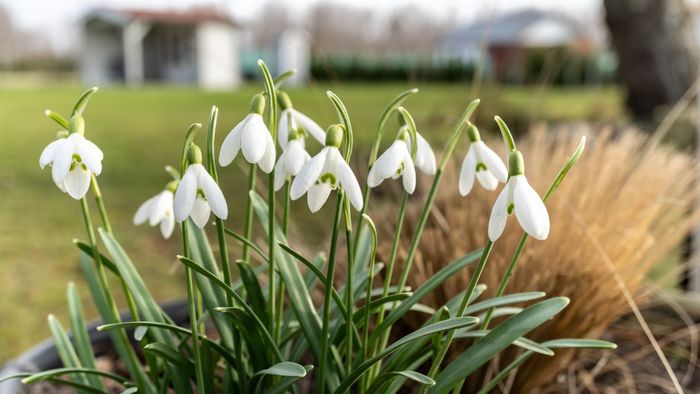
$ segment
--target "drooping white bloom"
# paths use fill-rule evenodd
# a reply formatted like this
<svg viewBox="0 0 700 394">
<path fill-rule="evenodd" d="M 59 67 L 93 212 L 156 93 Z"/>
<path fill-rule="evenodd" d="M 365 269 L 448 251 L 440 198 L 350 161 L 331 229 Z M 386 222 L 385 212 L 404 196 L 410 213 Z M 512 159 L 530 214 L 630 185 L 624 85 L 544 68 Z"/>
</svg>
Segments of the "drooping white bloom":
<svg viewBox="0 0 700 394">
<path fill-rule="evenodd" d="M 82 134 L 75 132 L 64 138 L 57 139 L 44 148 L 40 156 L 39 162 L 41 169 L 51 164 L 53 181 L 62 191 L 68 193 L 73 199 L 80 199 L 85 196 L 89 188 L 92 174 L 100 175 L 102 168 L 103 153 L 94 143 L 86 139 Z"/>
<path fill-rule="evenodd" d="M 247 161 L 252 164 L 258 164 L 262 171 L 269 173 L 273 170 L 276 156 L 275 145 L 271 135 L 260 114 L 256 113 L 250 113 L 239 123 L 232 129 L 223 142 L 220 150 L 219 163 L 222 166 L 227 166 L 234 160 L 240 150 Z"/>
<path fill-rule="evenodd" d="M 292 102 L 288 94 L 283 91 L 279 91 L 277 95 L 279 104 L 282 111 L 280 115 L 277 136 L 280 147 L 285 148 L 288 142 L 298 138 L 305 138 L 309 134 L 321 144 L 325 144 L 326 133 L 317 123 L 307 116 L 299 111 L 293 108 Z"/>
<path fill-rule="evenodd" d="M 290 194 L 291 200 L 296 200 L 306 193 L 308 205 L 311 212 L 316 212 L 324 205 L 331 191 L 341 187 L 349 201 L 358 211 L 362 209 L 363 205 L 362 195 L 359 184 L 354 174 L 338 149 L 342 140 L 343 128 L 337 124 L 329 127 L 324 148 L 304 165 L 292 183 Z"/>
<path fill-rule="evenodd" d="M 174 198 L 173 191 L 165 189 L 158 194 L 145 201 L 138 209 L 133 219 L 134 225 L 141 225 L 147 221 L 151 227 L 160 224 L 160 230 L 163 237 L 167 239 L 172 235 L 175 225 L 175 220 L 173 210 Z"/>
<path fill-rule="evenodd" d="M 289 140 L 290 131 L 296 131 L 298 126 L 302 126 L 300 127 L 320 143 L 324 145 L 325 139 L 325 132 L 318 124 L 307 116 L 293 108 L 288 108 L 281 111 L 278 128 L 278 142 L 283 149 L 287 144 Z M 289 121 L 291 118 L 292 124 L 290 125 Z"/>
<path fill-rule="evenodd" d="M 510 174 L 508 181 L 495 202 L 490 217 L 488 229 L 488 234 L 491 241 L 496 241 L 502 234 L 506 226 L 508 216 L 514 212 L 517 219 L 524 231 L 531 236 L 541 241 L 548 237 L 550 229 L 550 222 L 547 210 L 542 200 L 535 190 L 530 186 L 524 174 L 521 152 L 513 151 L 509 160 Z"/>
<path fill-rule="evenodd" d="M 434 175 L 437 169 L 436 158 L 434 153 L 430 145 L 420 133 L 416 132 L 416 138 L 418 142 L 414 164 L 417 169 L 427 175 Z M 400 135 L 405 130 L 408 134 L 408 126 L 404 125 L 399 132 Z M 410 137 L 407 143 L 410 152 L 412 148 Z"/>
<path fill-rule="evenodd" d="M 218 217 L 222 219 L 226 219 L 228 215 L 228 209 L 226 201 L 222 192 L 218 185 L 204 167 L 201 163 L 193 163 L 188 166 L 184 175 L 180 181 L 174 196 L 174 212 L 175 220 L 180 223 L 191 217 L 195 224 L 202 229 L 205 226 L 212 211 Z"/>
<path fill-rule="evenodd" d="M 416 175 L 414 165 L 408 145 L 404 140 L 399 138 L 393 142 L 391 146 L 378 158 L 372 167 L 368 175 L 368 186 L 373 188 L 382 183 L 385 179 L 390 178 L 395 179 L 402 176 L 404 189 L 409 193 L 413 193 L 416 185 Z"/>
<path fill-rule="evenodd" d="M 505 183 L 507 180 L 507 170 L 505 165 L 498 155 L 492 150 L 481 140 L 477 140 L 472 142 L 464 159 L 461 168 L 459 180 L 459 191 L 462 196 L 468 195 L 472 189 L 474 182 L 474 178 L 478 179 L 479 183 L 487 190 L 495 190 L 499 182 Z"/>
<path fill-rule="evenodd" d="M 274 182 L 275 192 L 281 189 L 285 182 L 290 177 L 296 176 L 302 168 L 311 158 L 307 151 L 305 149 L 305 144 L 303 136 L 290 141 L 283 146 L 283 152 L 280 156 L 275 167 Z"/>
</svg>

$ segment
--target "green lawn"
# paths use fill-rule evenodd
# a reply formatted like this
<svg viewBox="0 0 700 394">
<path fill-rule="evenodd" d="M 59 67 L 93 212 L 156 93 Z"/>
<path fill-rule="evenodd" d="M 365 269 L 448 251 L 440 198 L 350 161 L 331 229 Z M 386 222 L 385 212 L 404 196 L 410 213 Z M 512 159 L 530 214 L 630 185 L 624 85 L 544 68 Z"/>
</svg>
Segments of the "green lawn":
<svg viewBox="0 0 700 394">
<path fill-rule="evenodd" d="M 78 203 L 58 191 L 51 181 L 50 170 L 40 171 L 38 164 L 39 153 L 54 137 L 58 127 L 41 113 L 48 107 L 65 115 L 81 92 L 81 87 L 57 85 L 39 88 L 0 88 L 0 117 L 3 129 L 0 144 L 0 284 L 0 363 L 50 334 L 44 323 L 48 312 L 65 317 L 64 296 L 67 282 L 76 281 L 87 299 L 72 238 L 86 238 Z M 157 229 L 133 226 L 130 219 L 140 203 L 160 190 L 168 179 L 162 167 L 176 164 L 183 136 L 190 122 L 206 122 L 210 106 L 217 105 L 220 110 L 218 141 L 222 140 L 230 128 L 247 113 L 249 100 L 259 87 L 248 86 L 233 92 L 207 92 L 186 88 L 149 87 L 141 89 L 104 88 L 95 95 L 86 113 L 87 137 L 97 143 L 105 153 L 104 170 L 99 179 L 116 235 L 135 261 L 154 294 L 163 300 L 183 295 L 184 287 L 174 259 L 180 244 L 177 234 L 169 241 L 161 240 Z M 571 119 L 612 119 L 621 116 L 621 96 L 614 88 L 564 89 L 551 87 L 540 94 L 535 87 L 486 87 L 482 93 L 482 103 L 477 120 L 484 130 L 493 130 L 492 116 L 498 112 L 516 129 L 523 129 L 527 121 Z M 320 85 L 290 92 L 296 107 L 325 125 L 335 121 L 335 114 L 324 92 L 333 89 L 346 103 L 356 131 L 357 157 L 366 157 L 366 148 L 383 107 L 399 92 L 411 87 L 407 85 Z M 433 142 L 440 142 L 471 98 L 466 85 L 420 85 L 421 92 L 406 102 L 420 129 Z M 231 213 L 229 226 L 241 226 L 243 211 L 242 172 L 236 165 L 220 170 Z M 293 205 L 294 215 L 305 222 L 304 235 L 317 241 L 324 237 L 324 229 L 312 225 L 322 216 L 310 217 L 303 202 Z M 88 315 L 95 317 L 94 308 L 87 302 Z"/>
</svg>

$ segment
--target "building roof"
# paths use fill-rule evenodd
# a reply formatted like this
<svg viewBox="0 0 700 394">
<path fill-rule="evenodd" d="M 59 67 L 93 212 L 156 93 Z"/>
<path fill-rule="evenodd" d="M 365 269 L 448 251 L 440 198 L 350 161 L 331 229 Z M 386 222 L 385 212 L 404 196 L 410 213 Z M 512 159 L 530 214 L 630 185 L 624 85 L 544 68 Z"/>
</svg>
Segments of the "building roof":
<svg viewBox="0 0 700 394">
<path fill-rule="evenodd" d="M 586 34 L 581 26 L 574 20 L 564 15 L 557 13 L 531 9 L 498 16 L 494 18 L 480 21 L 473 24 L 458 28 L 446 34 L 443 38 L 444 43 L 455 45 L 480 44 L 486 40 L 489 45 L 516 45 L 533 47 L 562 45 L 585 38 Z"/>
<path fill-rule="evenodd" d="M 180 24 L 196 24 L 206 22 L 218 22 L 232 25 L 236 25 L 232 18 L 211 7 L 199 7 L 183 10 L 158 10 L 117 8 L 98 8 L 88 13 L 85 18 L 86 21 L 97 19 L 116 25 L 125 25 L 133 21 L 139 21 L 153 23 Z"/>
</svg>

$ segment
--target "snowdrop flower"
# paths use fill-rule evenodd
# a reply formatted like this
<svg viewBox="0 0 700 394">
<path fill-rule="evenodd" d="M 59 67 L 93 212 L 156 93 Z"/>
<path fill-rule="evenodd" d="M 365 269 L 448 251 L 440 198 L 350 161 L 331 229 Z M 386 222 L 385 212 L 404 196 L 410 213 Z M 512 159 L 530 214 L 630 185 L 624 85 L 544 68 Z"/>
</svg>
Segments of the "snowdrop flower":
<svg viewBox="0 0 700 394">
<path fill-rule="evenodd" d="M 508 176 L 506 167 L 500 157 L 481 140 L 478 130 L 473 124 L 469 124 L 467 132 L 471 143 L 468 152 L 463 161 L 461 168 L 459 180 L 459 191 L 462 196 L 468 195 L 472 189 L 475 177 L 486 190 L 495 190 L 499 182 L 506 183 Z"/>
<path fill-rule="evenodd" d="M 345 161 L 338 148 L 341 144 L 343 135 L 343 129 L 341 125 L 333 125 L 328 128 L 326 135 L 325 147 L 304 165 L 292 183 L 290 194 L 291 200 L 296 200 L 306 193 L 308 205 L 311 212 L 317 212 L 326 202 L 331 191 L 341 187 L 350 202 L 358 211 L 362 209 L 363 201 L 359 184 L 354 174 L 349 166 Z"/>
<path fill-rule="evenodd" d="M 260 94 L 256 94 L 252 100 L 250 113 L 239 123 L 232 129 L 223 142 L 221 148 L 219 158 L 219 164 L 222 166 L 227 166 L 234 160 L 240 149 L 247 162 L 258 165 L 265 173 L 270 173 L 273 169 L 276 157 L 275 144 L 269 131 L 263 120 L 262 116 L 265 106 L 265 98 Z"/>
<path fill-rule="evenodd" d="M 221 219 L 226 219 L 228 215 L 228 208 L 223 193 L 217 184 L 201 163 L 201 151 L 196 145 L 192 145 L 189 150 L 188 157 L 190 163 L 186 170 L 184 175 L 180 181 L 174 196 L 174 212 L 175 220 L 180 223 L 191 217 L 193 221 L 198 227 L 203 228 L 206 224 L 211 212 Z"/>
<path fill-rule="evenodd" d="M 39 164 L 42 169 L 48 165 L 52 166 L 52 179 L 61 191 L 69 194 L 72 198 L 79 200 L 85 196 L 90 186 L 92 174 L 100 175 L 102 168 L 103 153 L 95 144 L 84 137 L 84 121 L 81 115 L 76 115 L 71 119 L 70 126 L 71 132 L 68 134 L 64 132 L 59 132 L 58 139 L 50 143 L 42 152 L 39 159 Z"/>
<path fill-rule="evenodd" d="M 289 141 L 283 147 L 283 152 L 280 156 L 278 161 L 275 167 L 274 182 L 275 191 L 280 190 L 284 184 L 289 178 L 297 175 L 303 167 L 311 158 L 305 148 L 305 139 L 303 135 L 303 130 L 296 130 L 289 133 Z"/>
<path fill-rule="evenodd" d="M 304 114 L 293 108 L 291 100 L 285 92 L 278 92 L 278 101 L 282 110 L 280 116 L 277 135 L 279 144 L 283 149 L 289 141 L 293 140 L 290 135 L 293 131 L 300 129 L 296 125 L 301 126 L 301 130 L 305 132 L 303 136 L 307 133 L 313 137 L 321 144 L 325 144 L 325 132 L 317 123 Z"/>
<path fill-rule="evenodd" d="M 175 225 L 175 220 L 173 210 L 174 196 L 173 192 L 177 187 L 177 181 L 171 181 L 164 190 L 144 202 L 138 209 L 133 219 L 134 225 L 141 225 L 147 221 L 151 227 L 160 224 L 160 230 L 163 237 L 167 239 L 172 235 Z"/>
<path fill-rule="evenodd" d="M 514 212 L 517 219 L 524 231 L 531 236 L 539 240 L 547 239 L 550 229 L 550 222 L 547 210 L 542 200 L 535 190 L 529 185 L 524 174 L 524 165 L 522 155 L 518 150 L 512 150 L 509 159 L 509 177 L 507 182 L 496 201 L 490 216 L 488 234 L 491 241 L 496 241 L 502 234 L 506 226 L 507 217 Z"/>
<path fill-rule="evenodd" d="M 405 191 L 411 194 L 414 192 L 416 184 L 416 176 L 414 163 L 411 157 L 411 153 L 407 142 L 410 138 L 407 130 L 402 129 L 398 137 L 392 144 L 376 161 L 372 167 L 368 175 L 368 186 L 372 188 L 377 186 L 383 182 L 387 178 L 397 179 L 398 177 L 402 177 L 403 184 Z"/>
<path fill-rule="evenodd" d="M 416 138 L 418 142 L 417 147 L 416 156 L 414 161 L 415 167 L 425 174 L 428 175 L 435 175 L 437 168 L 435 155 L 430 145 L 420 133 L 416 131 Z M 408 133 L 408 125 L 404 125 L 399 129 L 399 134 L 406 132 Z M 409 152 L 412 148 L 410 137 L 407 141 Z"/>
</svg>

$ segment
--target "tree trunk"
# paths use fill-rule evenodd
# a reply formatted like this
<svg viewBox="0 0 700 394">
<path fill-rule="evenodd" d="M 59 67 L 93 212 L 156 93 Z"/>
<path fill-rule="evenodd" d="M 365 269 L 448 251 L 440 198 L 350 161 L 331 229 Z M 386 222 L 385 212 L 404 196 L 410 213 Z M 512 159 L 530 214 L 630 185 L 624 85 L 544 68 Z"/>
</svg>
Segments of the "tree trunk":
<svg viewBox="0 0 700 394">
<path fill-rule="evenodd" d="M 605 0 L 606 21 L 619 62 L 618 77 L 627 90 L 626 104 L 638 120 L 652 120 L 653 112 L 657 106 L 675 103 L 691 86 L 698 76 L 698 62 L 696 45 L 693 34 L 692 15 L 688 10 L 683 0 Z"/>
</svg>

